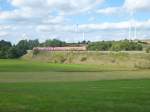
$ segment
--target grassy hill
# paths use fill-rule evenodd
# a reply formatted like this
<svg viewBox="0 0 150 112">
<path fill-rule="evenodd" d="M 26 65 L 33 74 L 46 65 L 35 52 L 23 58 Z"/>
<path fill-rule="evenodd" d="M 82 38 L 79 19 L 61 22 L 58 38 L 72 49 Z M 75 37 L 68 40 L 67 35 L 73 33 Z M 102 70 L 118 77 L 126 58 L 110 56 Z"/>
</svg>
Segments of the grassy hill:
<svg viewBox="0 0 150 112">
<path fill-rule="evenodd" d="M 141 69 L 149 69 L 150 67 L 150 55 L 149 53 L 141 52 L 135 52 L 137 51 L 129 52 L 93 52 L 83 51 L 65 52 L 61 52 L 57 51 L 51 52 L 42 51 L 35 55 L 34 56 L 32 51 L 30 51 L 30 52 L 21 58 L 24 60 L 37 61 L 50 63 L 73 64 L 79 64 L 100 66 L 106 68 L 117 68 L 132 69 L 136 68 Z"/>
</svg>

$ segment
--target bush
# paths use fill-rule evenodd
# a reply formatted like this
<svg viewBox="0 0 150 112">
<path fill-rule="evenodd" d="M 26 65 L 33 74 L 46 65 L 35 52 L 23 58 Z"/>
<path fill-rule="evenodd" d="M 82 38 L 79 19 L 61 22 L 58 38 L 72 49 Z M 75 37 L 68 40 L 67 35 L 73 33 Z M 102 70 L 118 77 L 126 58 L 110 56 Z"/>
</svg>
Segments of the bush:
<svg viewBox="0 0 150 112">
<path fill-rule="evenodd" d="M 150 53 L 150 47 L 149 47 L 147 48 L 146 49 L 146 53 Z"/>
<path fill-rule="evenodd" d="M 82 57 L 81 60 L 82 62 L 87 60 L 87 57 Z"/>
<path fill-rule="evenodd" d="M 33 51 L 33 55 L 35 55 L 39 54 L 39 50 L 35 49 Z"/>
<path fill-rule="evenodd" d="M 135 64 L 134 67 L 140 69 L 150 69 L 150 62 L 148 61 L 146 62 L 140 62 Z"/>
</svg>

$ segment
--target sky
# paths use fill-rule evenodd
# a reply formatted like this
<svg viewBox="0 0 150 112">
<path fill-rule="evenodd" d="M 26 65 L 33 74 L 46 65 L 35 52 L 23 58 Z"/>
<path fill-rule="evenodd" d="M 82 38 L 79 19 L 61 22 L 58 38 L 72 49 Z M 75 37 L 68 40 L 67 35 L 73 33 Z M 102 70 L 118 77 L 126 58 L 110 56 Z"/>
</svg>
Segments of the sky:
<svg viewBox="0 0 150 112">
<path fill-rule="evenodd" d="M 135 39 L 150 39 L 150 0 L 0 0 L 0 40 L 6 40 L 15 43 L 23 39 L 38 39 L 42 42 L 48 39 L 58 39 L 63 40 L 69 42 L 76 42 L 86 40 L 94 41 L 109 40 Z"/>
</svg>

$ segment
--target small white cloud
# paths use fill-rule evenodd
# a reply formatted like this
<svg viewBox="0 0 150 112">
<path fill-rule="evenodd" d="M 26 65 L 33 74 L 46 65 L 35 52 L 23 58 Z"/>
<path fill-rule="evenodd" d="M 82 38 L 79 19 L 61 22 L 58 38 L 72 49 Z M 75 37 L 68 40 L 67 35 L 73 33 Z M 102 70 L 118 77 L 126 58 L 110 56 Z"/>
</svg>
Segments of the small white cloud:
<svg viewBox="0 0 150 112">
<path fill-rule="evenodd" d="M 97 10 L 97 13 L 108 15 L 119 13 L 121 8 L 119 7 L 110 7 L 106 8 Z"/>
<path fill-rule="evenodd" d="M 4 31 L 0 31 L 0 37 L 4 37 L 8 35 L 9 33 Z"/>
<path fill-rule="evenodd" d="M 0 31 L 3 30 L 7 30 L 13 28 L 9 25 L 0 25 Z"/>
<path fill-rule="evenodd" d="M 90 17 L 88 20 L 88 21 L 92 22 L 97 18 L 93 17 Z"/>
<path fill-rule="evenodd" d="M 0 19 L 5 20 L 15 20 L 23 19 L 27 18 L 25 19 L 33 17 L 33 14 L 30 8 L 23 8 L 21 9 L 17 9 L 10 11 L 1 11 L 0 14 Z"/>
<path fill-rule="evenodd" d="M 59 24 L 64 23 L 65 20 L 63 19 L 65 19 L 64 16 L 60 16 L 62 15 L 58 16 L 50 16 L 42 21 L 44 22 L 42 23 L 51 24 Z"/>
</svg>

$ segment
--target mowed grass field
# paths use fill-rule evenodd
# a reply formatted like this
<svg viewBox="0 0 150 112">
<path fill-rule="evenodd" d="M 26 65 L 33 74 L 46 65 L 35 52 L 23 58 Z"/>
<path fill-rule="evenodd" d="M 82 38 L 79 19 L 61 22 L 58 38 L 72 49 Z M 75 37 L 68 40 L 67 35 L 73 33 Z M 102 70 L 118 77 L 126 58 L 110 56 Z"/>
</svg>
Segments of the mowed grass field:
<svg viewBox="0 0 150 112">
<path fill-rule="evenodd" d="M 19 60 L 0 60 L 0 112 L 150 112 L 150 70 L 144 70 L 130 69 L 119 67 L 104 66 L 90 65 L 83 65 L 55 64 L 35 62 L 30 62 Z"/>
<path fill-rule="evenodd" d="M 129 71 L 136 70 L 136 68 L 120 66 L 116 65 L 118 66 L 105 65 L 101 65 L 97 66 L 99 65 L 82 64 L 60 64 L 52 63 L 38 62 L 34 61 L 18 60 L 0 60 L 0 72 L 10 72 L 8 71 L 13 72 L 92 72 L 109 71 Z"/>
</svg>

